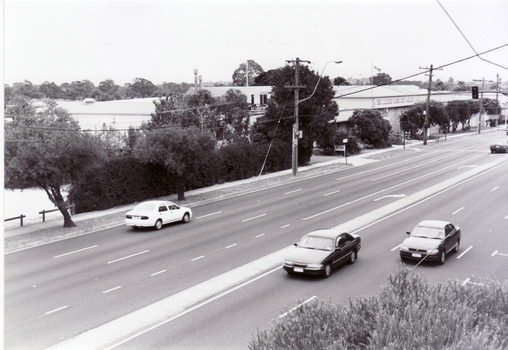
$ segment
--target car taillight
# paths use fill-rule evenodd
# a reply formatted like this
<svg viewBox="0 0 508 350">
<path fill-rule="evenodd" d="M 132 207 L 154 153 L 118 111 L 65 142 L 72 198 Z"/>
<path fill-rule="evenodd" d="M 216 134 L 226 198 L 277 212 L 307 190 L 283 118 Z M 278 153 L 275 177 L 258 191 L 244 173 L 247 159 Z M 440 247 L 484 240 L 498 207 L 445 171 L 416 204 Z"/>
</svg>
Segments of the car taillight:
<svg viewBox="0 0 508 350">
<path fill-rule="evenodd" d="M 132 215 L 126 215 L 127 220 L 128 219 L 132 219 Z"/>
<path fill-rule="evenodd" d="M 143 216 L 142 215 L 141 220 L 147 220 L 150 218 L 147 216 Z"/>
</svg>

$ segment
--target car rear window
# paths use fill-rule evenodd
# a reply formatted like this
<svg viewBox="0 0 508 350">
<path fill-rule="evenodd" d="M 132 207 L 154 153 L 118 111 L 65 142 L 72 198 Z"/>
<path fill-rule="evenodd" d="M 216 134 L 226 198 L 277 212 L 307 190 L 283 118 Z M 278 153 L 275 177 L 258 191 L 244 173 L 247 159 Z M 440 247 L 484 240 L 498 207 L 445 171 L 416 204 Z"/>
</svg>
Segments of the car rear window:
<svg viewBox="0 0 508 350">
<path fill-rule="evenodd" d="M 156 205 L 157 204 L 151 203 L 140 203 L 133 209 L 136 211 L 144 211 L 148 212 L 153 211 Z"/>
</svg>

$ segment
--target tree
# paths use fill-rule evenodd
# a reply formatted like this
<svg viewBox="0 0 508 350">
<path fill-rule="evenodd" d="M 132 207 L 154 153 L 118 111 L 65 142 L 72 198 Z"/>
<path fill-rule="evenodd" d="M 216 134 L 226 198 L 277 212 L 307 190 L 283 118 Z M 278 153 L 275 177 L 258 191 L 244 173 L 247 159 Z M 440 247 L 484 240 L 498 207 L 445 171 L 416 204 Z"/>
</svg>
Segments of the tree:
<svg viewBox="0 0 508 350">
<path fill-rule="evenodd" d="M 130 85 L 133 97 L 138 98 L 153 97 L 156 91 L 158 90 L 156 86 L 150 81 L 146 79 L 142 78 L 135 78 L 132 84 Z"/>
<path fill-rule="evenodd" d="M 83 100 L 83 99 L 91 97 L 93 92 L 95 88 L 94 84 L 88 80 L 84 80 L 80 81 L 74 81 L 70 84 L 70 88 L 68 91 L 69 97 L 73 100 Z"/>
<path fill-rule="evenodd" d="M 375 85 L 386 85 L 390 84 L 392 80 L 390 76 L 388 74 L 384 73 L 378 73 L 378 74 L 372 77 L 372 84 Z"/>
<path fill-rule="evenodd" d="M 215 138 L 210 132 L 203 132 L 195 127 L 183 128 L 171 127 L 146 131 L 144 136 L 138 138 L 133 153 L 137 158 L 147 163 L 159 164 L 165 167 L 169 173 L 174 175 L 175 177 L 179 201 L 185 200 L 186 177 L 191 175 L 194 163 L 214 151 L 216 142 Z"/>
<path fill-rule="evenodd" d="M 77 179 L 84 169 L 98 158 L 98 153 L 93 138 L 81 133 L 78 122 L 71 117 L 65 109 L 58 107 L 54 101 L 46 100 L 43 107 L 38 109 L 35 114 L 21 114 L 16 116 L 11 124 L 5 126 L 5 187 L 10 188 L 23 188 L 35 185 L 45 190 L 48 197 L 60 211 L 64 218 L 64 227 L 71 227 L 75 226 L 68 211 L 66 202 L 61 192 L 61 187 Z"/>
<path fill-rule="evenodd" d="M 247 60 L 248 64 L 242 62 L 239 67 L 235 70 L 232 76 L 234 86 L 247 86 L 247 76 L 249 81 L 248 85 L 251 86 L 254 84 L 255 78 L 259 75 L 264 72 L 263 68 L 257 63 L 253 60 Z"/>
<path fill-rule="evenodd" d="M 351 85 L 345 78 L 341 77 L 337 77 L 333 79 L 333 85 L 337 86 L 344 85 Z"/>
<path fill-rule="evenodd" d="M 390 122 L 384 119 L 378 110 L 367 109 L 365 110 L 355 110 L 348 121 L 348 125 L 351 129 L 351 133 L 355 136 L 359 138 L 364 142 L 369 144 L 377 148 L 385 148 L 390 146 L 389 141 L 389 136 L 391 129 Z"/>
<path fill-rule="evenodd" d="M 274 71 L 273 69 L 268 71 L 260 73 L 254 80 L 254 84 L 252 85 L 259 86 L 270 86 L 274 85 L 272 79 L 275 69 Z"/>
<path fill-rule="evenodd" d="M 99 83 L 98 90 L 100 91 L 100 95 L 99 100 L 102 101 L 107 101 L 111 100 L 115 98 L 115 95 L 120 87 L 120 86 L 115 84 L 114 80 L 108 79 Z"/>
<path fill-rule="evenodd" d="M 250 116 L 249 111 L 249 105 L 247 101 L 247 96 L 242 93 L 241 91 L 233 89 L 229 89 L 224 96 L 224 102 L 217 105 L 217 113 L 220 123 L 220 127 L 219 134 L 216 134 L 218 138 L 229 143 L 233 143 L 239 141 L 248 137 Z"/>
<path fill-rule="evenodd" d="M 305 65 L 300 65 L 299 74 L 300 80 L 299 85 L 306 87 L 299 90 L 299 128 L 304 136 L 299 140 L 298 153 L 298 164 L 303 165 L 310 161 L 314 141 L 322 145 L 333 138 L 335 125 L 330 123 L 338 113 L 338 106 L 333 99 L 334 93 L 330 79 L 325 76 L 319 82 L 319 76 Z M 257 120 L 253 128 L 253 140 L 260 142 L 268 141 L 274 138 L 288 143 L 290 148 L 294 119 L 294 94 L 292 90 L 287 88 L 286 85 L 294 85 L 295 69 L 291 66 L 286 66 L 273 71 L 270 79 L 273 83 L 272 96 L 268 103 L 265 115 Z"/>
<path fill-rule="evenodd" d="M 425 120 L 426 107 L 426 103 L 419 103 L 410 109 L 402 113 L 399 119 L 400 125 L 403 130 L 410 133 L 410 138 L 418 139 L 423 132 Z M 448 113 L 444 106 L 439 102 L 432 100 L 431 99 L 429 109 L 429 118 L 428 116 L 429 125 L 439 125 L 442 130 L 448 131 L 451 121 Z"/>
<path fill-rule="evenodd" d="M 61 89 L 58 85 L 53 82 L 50 83 L 46 81 L 39 87 L 39 92 L 43 94 L 45 98 L 54 99 L 52 100 L 57 99 L 62 97 L 63 93 Z"/>
</svg>

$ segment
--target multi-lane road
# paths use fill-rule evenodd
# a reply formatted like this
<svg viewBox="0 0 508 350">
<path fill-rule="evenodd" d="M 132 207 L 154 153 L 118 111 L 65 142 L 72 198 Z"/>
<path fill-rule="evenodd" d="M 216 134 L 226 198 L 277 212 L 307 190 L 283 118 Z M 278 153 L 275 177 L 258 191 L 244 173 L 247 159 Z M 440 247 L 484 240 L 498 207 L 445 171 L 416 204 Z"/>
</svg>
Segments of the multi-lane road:
<svg viewBox="0 0 508 350">
<path fill-rule="evenodd" d="M 508 280 L 508 207 L 506 201 L 508 182 L 508 154 L 491 155 L 488 147 L 491 139 L 506 137 L 500 132 L 492 132 L 409 149 L 402 155 L 359 167 L 344 168 L 336 172 L 196 207 L 191 224 L 172 224 L 159 231 L 145 230 L 136 231 L 122 226 L 5 255 L 5 349 L 45 349 L 235 268 L 290 245 L 306 233 L 317 228 L 331 228 L 378 209 L 397 204 L 401 200 L 460 176 L 466 179 L 359 230 L 363 242 L 357 263 L 339 268 L 328 280 L 287 275 L 282 269 L 273 270 L 245 285 L 199 306 L 147 332 L 141 332 L 116 347 L 120 349 L 244 349 L 258 329 L 264 329 L 290 309 L 307 300 L 326 300 L 347 305 L 349 299 L 377 294 L 389 275 L 402 267 L 415 267 L 412 263 L 402 264 L 398 254 L 398 247 L 412 227 L 421 220 L 430 218 L 448 220 L 462 227 L 462 240 L 459 253 L 450 255 L 443 266 L 423 264 L 415 268 L 414 272 L 424 274 L 431 284 L 451 279 L 466 283 L 479 283 L 486 279 Z"/>
</svg>

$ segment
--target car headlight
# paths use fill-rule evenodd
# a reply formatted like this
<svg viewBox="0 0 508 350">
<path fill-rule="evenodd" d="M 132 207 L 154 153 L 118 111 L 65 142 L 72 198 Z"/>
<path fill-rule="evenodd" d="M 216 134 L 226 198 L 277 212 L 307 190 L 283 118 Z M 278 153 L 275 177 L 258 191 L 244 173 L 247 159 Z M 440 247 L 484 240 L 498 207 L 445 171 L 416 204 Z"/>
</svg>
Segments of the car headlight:
<svg viewBox="0 0 508 350">
<path fill-rule="evenodd" d="M 284 261 L 284 265 L 292 266 L 294 263 L 292 261 L 286 260 Z"/>
<path fill-rule="evenodd" d="M 437 254 L 439 253 L 439 249 L 429 249 L 428 251 L 427 249 L 427 254 Z"/>
<path fill-rule="evenodd" d="M 409 248 L 407 246 L 403 245 L 401 245 L 400 248 L 400 250 L 405 251 L 409 251 Z"/>
<path fill-rule="evenodd" d="M 307 267 L 310 268 L 321 268 L 324 266 L 321 264 L 308 264 Z"/>
</svg>

